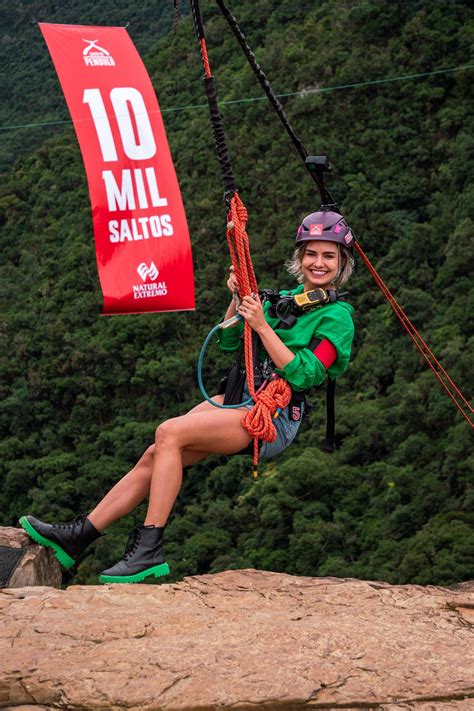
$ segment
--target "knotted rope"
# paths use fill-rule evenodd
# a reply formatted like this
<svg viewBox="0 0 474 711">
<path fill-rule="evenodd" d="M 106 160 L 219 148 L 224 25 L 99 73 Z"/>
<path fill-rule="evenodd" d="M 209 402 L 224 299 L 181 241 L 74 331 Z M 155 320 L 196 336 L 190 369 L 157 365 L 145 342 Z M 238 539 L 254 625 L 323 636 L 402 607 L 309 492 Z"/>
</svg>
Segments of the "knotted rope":
<svg viewBox="0 0 474 711">
<path fill-rule="evenodd" d="M 258 445 L 259 439 L 266 442 L 273 442 L 277 439 L 277 434 L 273 419 L 277 418 L 282 410 L 287 407 L 291 399 L 291 389 L 286 380 L 283 379 L 278 377 L 271 381 L 263 391 L 259 392 L 256 396 L 253 408 L 243 415 L 241 423 L 253 439 L 254 444 L 253 461 L 253 476 L 258 477 L 258 462 L 259 450 Z"/>
<path fill-rule="evenodd" d="M 248 213 L 236 191 L 231 199 L 228 216 L 227 237 L 234 273 L 237 281 L 239 298 L 257 293 L 258 288 L 250 253 L 249 239 L 246 230 Z M 249 324 L 244 322 L 244 351 L 249 394 L 255 401 L 254 373 L 252 347 L 252 330 Z"/>
</svg>

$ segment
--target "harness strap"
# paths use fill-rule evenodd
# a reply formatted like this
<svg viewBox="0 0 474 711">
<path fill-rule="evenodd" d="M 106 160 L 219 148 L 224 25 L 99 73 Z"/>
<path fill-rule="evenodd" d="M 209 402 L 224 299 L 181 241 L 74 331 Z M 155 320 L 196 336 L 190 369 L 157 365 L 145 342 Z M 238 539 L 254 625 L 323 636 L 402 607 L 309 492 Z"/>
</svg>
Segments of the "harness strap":
<svg viewBox="0 0 474 711">
<path fill-rule="evenodd" d="M 336 379 L 332 379 L 328 376 L 327 380 L 326 395 L 326 414 L 327 418 L 326 427 L 326 435 L 324 449 L 326 452 L 331 453 L 335 450 L 335 399 Z"/>
<path fill-rule="evenodd" d="M 246 377 L 246 372 L 245 365 L 243 361 L 244 351 L 243 341 L 237 352 L 235 360 L 221 384 L 220 394 L 224 394 L 224 405 L 235 405 L 242 402 L 244 385 Z M 258 389 L 262 383 L 262 379 L 260 369 L 258 363 L 258 352 L 260 343 L 260 339 L 257 333 L 252 330 L 252 354 L 254 373 L 254 387 Z"/>
<path fill-rule="evenodd" d="M 326 433 L 324 446 L 323 448 L 325 452 L 332 453 L 335 449 L 335 399 L 336 379 L 331 379 L 328 374 L 327 378 L 326 393 Z M 314 336 L 309 345 L 309 348 L 313 353 L 322 341 L 322 339 Z"/>
</svg>

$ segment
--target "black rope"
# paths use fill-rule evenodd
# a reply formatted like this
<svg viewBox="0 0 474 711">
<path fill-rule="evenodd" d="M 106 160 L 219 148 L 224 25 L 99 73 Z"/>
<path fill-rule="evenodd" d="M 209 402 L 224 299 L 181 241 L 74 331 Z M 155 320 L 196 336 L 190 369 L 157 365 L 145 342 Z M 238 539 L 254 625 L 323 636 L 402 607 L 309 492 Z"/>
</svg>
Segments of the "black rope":
<svg viewBox="0 0 474 711">
<path fill-rule="evenodd" d="M 237 191 L 237 187 L 234 178 L 226 141 L 222 118 L 218 108 L 217 99 L 217 94 L 212 76 L 204 79 L 206 95 L 208 99 L 212 129 L 214 138 L 215 147 L 220 165 L 222 182 L 224 187 L 224 197 L 227 207 L 229 207 L 230 200 Z"/>
<path fill-rule="evenodd" d="M 198 36 L 198 40 L 200 41 L 205 38 L 204 31 L 203 23 L 198 0 L 190 0 L 191 8 L 193 16 L 195 26 Z"/>
<path fill-rule="evenodd" d="M 217 97 L 217 92 L 214 84 L 214 80 L 212 74 L 204 77 L 204 85 L 209 107 L 211 123 L 215 146 L 221 170 L 221 176 L 224 188 L 224 199 L 227 207 L 229 207 L 231 197 L 237 192 L 237 187 L 233 175 L 232 167 L 225 138 L 223 122 L 218 106 Z M 200 44 L 201 54 L 203 52 L 201 43 L 205 41 L 204 28 L 198 0 L 190 0 L 191 9 L 198 38 Z"/>
<path fill-rule="evenodd" d="M 179 6 L 180 0 L 174 0 L 174 8 L 173 29 L 173 36 L 176 37 L 178 27 L 180 4 Z"/>
<path fill-rule="evenodd" d="M 253 52 L 247 43 L 245 36 L 237 23 L 236 19 L 222 0 L 215 0 L 241 47 L 253 71 L 286 130 L 298 153 L 302 159 L 309 173 L 317 185 L 320 193 L 323 208 L 330 208 L 338 212 L 338 207 L 325 185 L 324 172 L 328 167 L 314 161 L 313 157 L 308 156 L 307 150 L 293 128 L 279 100 L 275 94 L 266 76 L 257 61 Z"/>
<path fill-rule="evenodd" d="M 274 93 L 271 86 L 247 42 L 244 34 L 241 30 L 236 19 L 222 0 L 216 0 L 216 2 L 231 28 L 256 76 L 270 101 L 280 117 L 295 147 L 304 162 L 309 153 L 293 129 L 290 123 L 281 103 Z"/>
</svg>

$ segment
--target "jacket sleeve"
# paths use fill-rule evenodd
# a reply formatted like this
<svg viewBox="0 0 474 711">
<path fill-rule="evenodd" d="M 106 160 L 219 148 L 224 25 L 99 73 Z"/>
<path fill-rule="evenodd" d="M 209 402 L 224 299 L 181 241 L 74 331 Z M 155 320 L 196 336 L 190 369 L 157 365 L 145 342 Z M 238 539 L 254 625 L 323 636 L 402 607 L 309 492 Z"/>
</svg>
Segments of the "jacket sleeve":
<svg viewBox="0 0 474 711">
<path fill-rule="evenodd" d="M 294 357 L 283 369 L 276 369 L 277 373 L 287 380 L 291 387 L 297 391 L 305 390 L 321 384 L 324 380 L 326 376 L 326 370 L 324 366 L 308 348 L 302 348 Z"/>
<path fill-rule="evenodd" d="M 233 352 L 238 350 L 241 344 L 241 339 L 244 329 L 243 321 L 234 326 L 223 329 L 219 329 L 216 334 L 216 339 L 220 349 L 223 351 Z"/>
<path fill-rule="evenodd" d="M 347 368 L 350 360 L 352 342 L 354 337 L 354 326 L 351 314 L 346 309 L 342 304 L 336 304 L 337 308 L 329 309 L 325 313 L 324 317 L 315 334 L 319 338 L 326 338 L 331 341 L 337 352 L 337 357 L 336 364 L 340 372 L 344 372 Z"/>
<path fill-rule="evenodd" d="M 351 315 L 343 306 L 336 309 L 327 309 L 323 318 L 313 335 L 321 339 L 327 338 L 335 347 L 337 354 L 336 364 L 338 372 L 346 370 L 349 362 L 352 342 L 354 334 L 354 327 Z M 324 380 L 327 373 L 324 366 L 309 348 L 302 348 L 295 356 L 283 369 L 277 369 L 278 373 L 287 380 L 292 388 L 296 390 L 303 390 L 320 385 Z M 331 367 L 328 371 L 331 375 Z"/>
</svg>

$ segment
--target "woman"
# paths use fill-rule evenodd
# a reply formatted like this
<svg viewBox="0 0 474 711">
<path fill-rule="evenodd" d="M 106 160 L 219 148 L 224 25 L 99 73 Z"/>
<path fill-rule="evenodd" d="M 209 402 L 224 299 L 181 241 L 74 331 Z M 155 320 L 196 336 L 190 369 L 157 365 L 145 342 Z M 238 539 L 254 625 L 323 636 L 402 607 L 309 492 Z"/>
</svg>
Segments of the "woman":
<svg viewBox="0 0 474 711">
<path fill-rule="evenodd" d="M 31 516 L 21 517 L 20 524 L 36 542 L 54 549 L 57 558 L 66 567 L 71 567 L 88 545 L 98 538 L 111 523 L 132 511 L 148 496 L 148 509 L 144 523 L 134 528 L 122 559 L 100 575 L 101 582 L 137 582 L 153 575 L 157 577 L 170 572 L 163 553 L 163 532 L 181 486 L 183 468 L 201 461 L 211 454 L 235 454 L 247 448 L 252 439 L 241 424 L 242 414 L 247 409 L 220 409 L 204 401 L 185 415 L 164 421 L 156 430 L 155 443 L 149 447 L 132 470 L 119 481 L 87 516 L 80 516 L 68 524 L 47 524 Z M 300 392 L 322 383 L 328 373 L 332 379 L 347 369 L 353 335 L 352 307 L 344 301 L 336 301 L 302 315 L 291 328 L 283 328 L 279 316 L 272 315 L 270 303 L 261 304 L 260 299 L 245 296 L 239 306 L 232 300 L 226 314 L 228 319 L 238 312 L 258 335 L 275 371 L 287 380 L 293 391 Z M 354 240 L 347 223 L 338 213 L 322 211 L 307 215 L 299 227 L 296 238 L 296 248 L 288 269 L 301 283 L 293 292 L 280 292 L 292 295 L 317 289 L 336 289 L 347 281 L 352 271 L 353 262 L 351 252 Z M 294 438 L 301 423 L 301 412 L 293 413 L 290 404 L 275 422 L 277 433 L 277 442 L 261 445 L 260 458 L 268 458 L 285 449 Z M 223 350 L 235 350 L 240 346 L 240 325 L 221 331 L 220 345 Z M 233 293 L 237 283 L 232 272 L 226 285 Z M 320 343 L 310 351 L 310 345 L 316 336 Z M 223 395 L 215 395 L 214 399 L 222 404 Z"/>
</svg>

